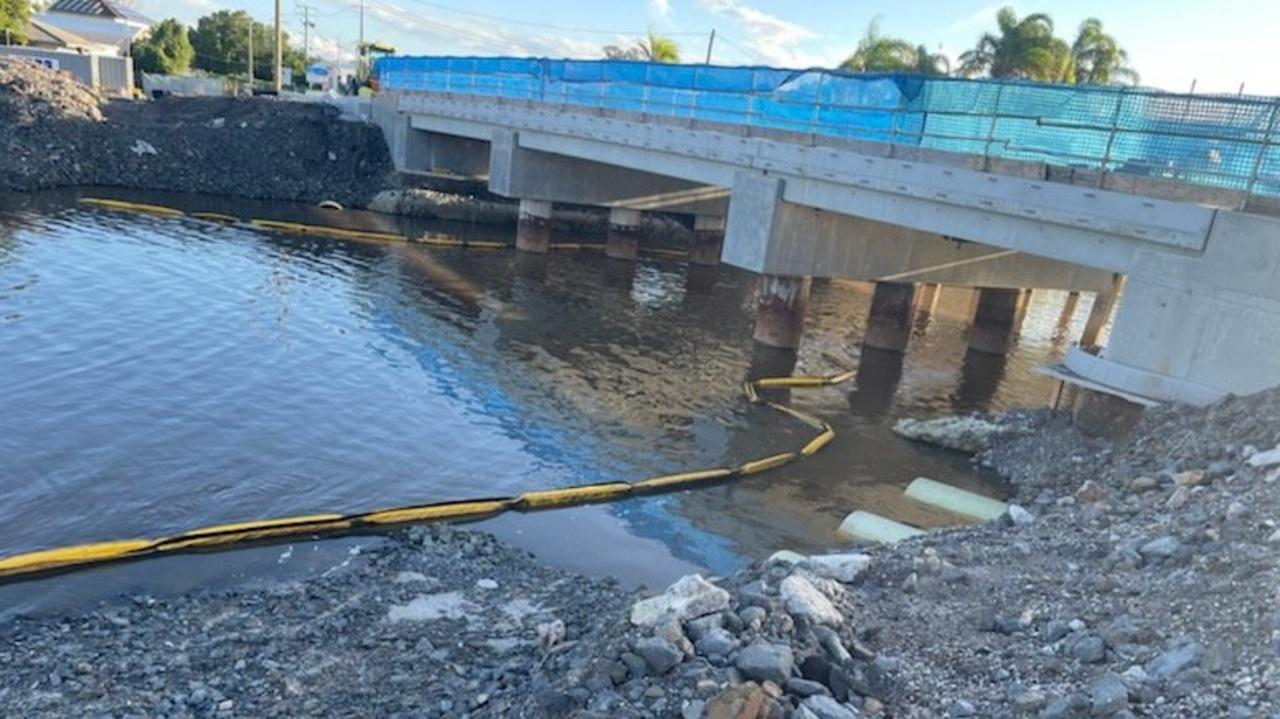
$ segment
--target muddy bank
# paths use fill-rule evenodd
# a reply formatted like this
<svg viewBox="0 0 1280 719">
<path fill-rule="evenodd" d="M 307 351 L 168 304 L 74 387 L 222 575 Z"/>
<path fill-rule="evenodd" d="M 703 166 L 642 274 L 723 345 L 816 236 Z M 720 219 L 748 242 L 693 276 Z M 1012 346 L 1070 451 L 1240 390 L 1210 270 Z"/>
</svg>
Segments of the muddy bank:
<svg viewBox="0 0 1280 719">
<path fill-rule="evenodd" d="M 154 101 L 107 101 L 67 76 L 24 61 L 0 59 L 0 191 L 28 191 L 66 187 L 105 187 L 195 193 L 311 203 L 332 199 L 347 207 L 432 219 L 515 226 L 518 203 L 489 193 L 483 182 L 407 176 L 394 172 L 382 132 L 374 125 L 340 120 L 338 109 L 324 104 L 278 101 L 272 98 L 166 98 Z M 560 206 L 554 216 L 559 230 L 597 235 L 607 231 L 608 212 L 599 208 Z M 686 221 L 659 215 L 644 217 L 645 236 L 654 241 L 687 239 L 692 230 Z"/>
<path fill-rule="evenodd" d="M 1130 439 L 1112 443 L 1086 439 L 1057 414 L 1022 411 L 1015 420 L 1028 431 L 996 438 L 978 458 L 1010 476 L 1022 511 L 982 526 L 938 532 L 889 547 L 844 548 L 794 564 L 778 560 L 720 578 L 687 577 L 663 593 L 649 597 L 550 568 L 483 535 L 441 527 L 412 530 L 389 546 L 358 554 L 311 581 L 160 600 L 138 597 L 74 616 L 16 622 L 2 629 L 0 707 L 6 715 L 215 716 L 505 716 L 785 718 L 916 717 L 1274 717 L 1280 708 L 1280 678 L 1276 664 L 1280 481 L 1280 395 L 1280 390 L 1203 409 L 1167 408 L 1150 412 Z"/>
<path fill-rule="evenodd" d="M 0 183 L 0 190 L 24 191 L 71 186 L 103 186 L 232 195 L 252 198 L 313 202 L 328 199 L 362 207 L 388 183 L 391 167 L 385 144 L 376 127 L 339 121 L 337 110 L 323 105 L 281 102 L 270 99 L 172 98 L 154 102 L 102 101 L 92 91 L 66 76 L 22 61 L 0 60 Z"/>
</svg>

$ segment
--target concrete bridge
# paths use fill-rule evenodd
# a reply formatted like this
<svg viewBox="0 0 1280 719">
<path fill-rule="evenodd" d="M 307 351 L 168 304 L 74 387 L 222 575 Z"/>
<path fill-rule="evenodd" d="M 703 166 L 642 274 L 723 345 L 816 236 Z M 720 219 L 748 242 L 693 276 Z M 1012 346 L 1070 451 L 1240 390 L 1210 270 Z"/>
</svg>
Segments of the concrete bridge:
<svg viewBox="0 0 1280 719">
<path fill-rule="evenodd" d="M 618 260 L 635 260 L 643 211 L 693 215 L 693 263 L 726 262 L 762 275 L 755 339 L 779 347 L 798 346 L 812 277 L 845 277 L 877 282 L 865 344 L 881 349 L 906 350 L 913 311 L 945 283 L 979 288 L 969 344 L 978 351 L 1005 352 L 1015 339 L 1030 287 L 1098 293 L 1085 338 L 1053 372 L 1089 390 L 1143 404 L 1161 400 L 1207 403 L 1229 393 L 1249 393 L 1280 383 L 1280 211 L 1280 147 L 1273 143 L 1280 106 L 1273 98 L 1196 98 L 1102 88 L 1084 89 L 949 80 L 937 89 L 917 79 L 749 68 L 673 68 L 634 63 L 393 57 L 380 68 L 383 91 L 373 106 L 400 171 L 486 178 L 492 192 L 521 201 L 517 248 L 532 253 L 547 251 L 553 202 L 610 207 L 607 254 Z M 1090 116 L 1061 118 L 1064 103 L 1033 95 L 1039 92 L 1099 94 L 1108 101 Z M 960 91 L 988 98 L 992 105 L 950 109 Z M 1099 352 L 1093 345 L 1120 298 L 1109 343 Z"/>
</svg>

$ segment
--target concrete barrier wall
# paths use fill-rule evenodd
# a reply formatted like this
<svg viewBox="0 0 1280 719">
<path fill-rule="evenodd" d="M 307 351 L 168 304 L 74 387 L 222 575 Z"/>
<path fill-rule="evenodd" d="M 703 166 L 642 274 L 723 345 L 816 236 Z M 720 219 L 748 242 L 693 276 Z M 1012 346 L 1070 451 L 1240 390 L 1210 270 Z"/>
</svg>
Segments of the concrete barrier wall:
<svg viewBox="0 0 1280 719">
<path fill-rule="evenodd" d="M 15 46 L 2 46 L 0 50 L 0 55 L 29 59 L 59 71 L 67 72 L 84 84 L 108 96 L 126 96 L 132 94 L 133 82 L 133 71 L 132 58 L 100 55 Z"/>
</svg>

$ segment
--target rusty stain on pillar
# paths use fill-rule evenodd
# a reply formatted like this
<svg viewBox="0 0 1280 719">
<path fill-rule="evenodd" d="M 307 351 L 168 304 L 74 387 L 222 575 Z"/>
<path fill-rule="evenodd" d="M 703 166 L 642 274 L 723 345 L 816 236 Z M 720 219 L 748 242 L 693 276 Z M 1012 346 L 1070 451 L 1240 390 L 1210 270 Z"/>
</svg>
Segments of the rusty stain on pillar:
<svg viewBox="0 0 1280 719">
<path fill-rule="evenodd" d="M 1080 346 L 1084 348 L 1094 348 L 1100 346 L 1102 332 L 1110 321 L 1117 301 L 1123 291 L 1126 281 L 1126 276 L 1118 273 L 1113 276 L 1112 288 L 1108 291 L 1101 292 L 1096 295 L 1080 341 Z"/>
<path fill-rule="evenodd" d="M 794 349 L 799 346 L 811 289 L 811 277 L 762 275 L 759 282 L 757 298 L 757 310 L 753 338 L 759 343 L 777 348 Z"/>
<path fill-rule="evenodd" d="M 521 199 L 519 205 L 519 209 L 516 242 L 516 248 L 522 251 L 534 253 L 545 253 L 549 252 L 550 236 L 550 225 L 552 210 L 552 203 L 544 201 Z"/>
<path fill-rule="evenodd" d="M 689 250 L 689 262 L 694 265 L 715 266 L 719 264 L 724 241 L 725 225 L 725 220 L 724 216 L 702 215 L 696 215 L 694 221 L 694 230 Z"/>
<path fill-rule="evenodd" d="M 916 288 L 914 283 L 876 282 L 863 344 L 872 348 L 902 353 L 907 347 L 911 332 Z"/>
<path fill-rule="evenodd" d="M 632 261 L 636 260 L 638 256 L 640 233 L 641 211 L 623 208 L 612 208 L 609 213 L 609 221 L 606 242 L 606 256 L 612 259 Z"/>
<path fill-rule="evenodd" d="M 1021 320 L 1025 314 L 1025 305 L 1029 294 L 1022 289 L 1016 288 L 995 288 L 985 287 L 978 290 L 977 306 L 973 318 L 969 335 L 969 347 L 976 351 L 995 354 L 1007 354 L 1016 342 Z"/>
</svg>

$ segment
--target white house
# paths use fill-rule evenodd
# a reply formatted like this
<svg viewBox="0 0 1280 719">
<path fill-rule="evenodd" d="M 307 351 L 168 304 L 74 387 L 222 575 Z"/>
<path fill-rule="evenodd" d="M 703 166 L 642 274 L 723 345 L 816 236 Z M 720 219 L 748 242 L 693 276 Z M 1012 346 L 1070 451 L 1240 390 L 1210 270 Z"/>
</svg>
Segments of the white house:
<svg viewBox="0 0 1280 719">
<path fill-rule="evenodd" d="M 56 0 L 49 8 L 37 16 L 40 21 L 88 40 L 96 46 L 120 56 L 127 55 L 132 43 L 144 37 L 153 25 L 153 21 L 134 10 L 114 0 Z"/>
</svg>

